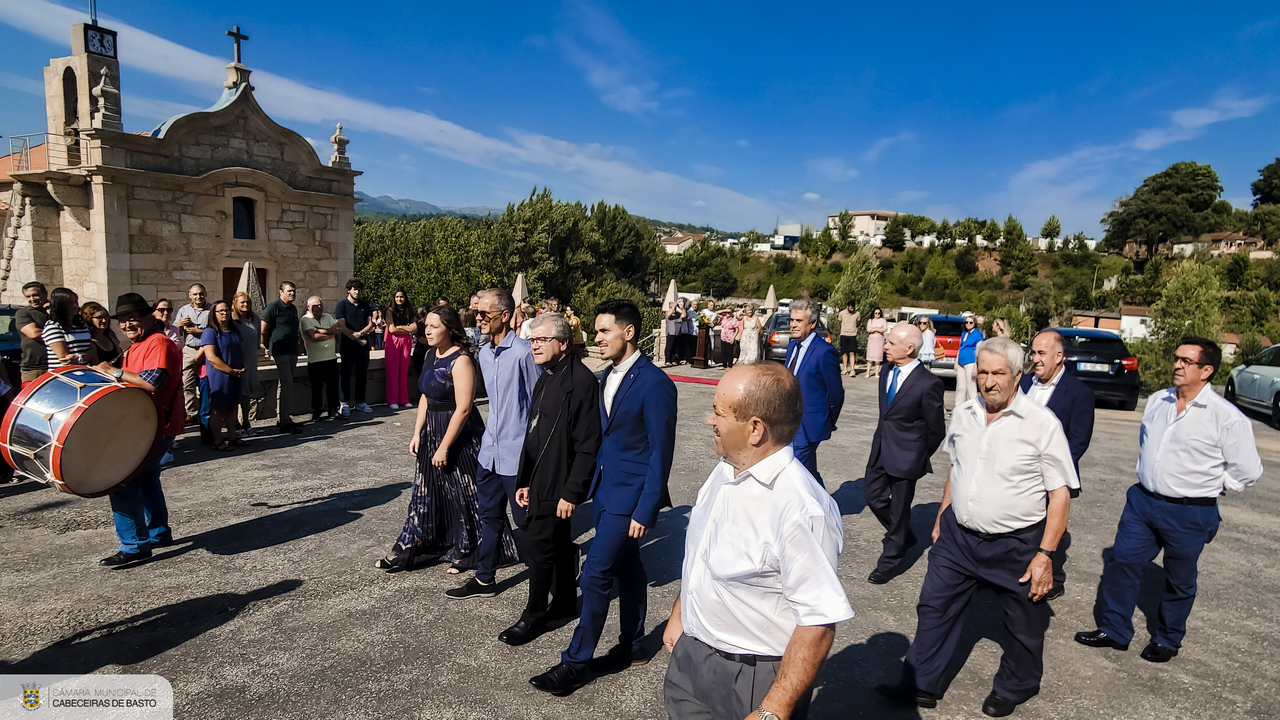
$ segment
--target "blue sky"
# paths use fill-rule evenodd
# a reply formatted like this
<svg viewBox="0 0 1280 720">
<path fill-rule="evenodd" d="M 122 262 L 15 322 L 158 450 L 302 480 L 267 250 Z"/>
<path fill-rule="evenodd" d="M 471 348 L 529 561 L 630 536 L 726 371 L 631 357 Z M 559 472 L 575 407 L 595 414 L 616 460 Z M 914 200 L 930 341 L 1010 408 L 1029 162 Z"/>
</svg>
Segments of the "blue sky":
<svg viewBox="0 0 1280 720">
<path fill-rule="evenodd" d="M 159 0 L 99 0 L 100 23 L 119 31 L 126 131 L 148 130 L 173 113 L 209 106 L 218 97 L 232 45 L 223 32 L 238 23 L 250 37 L 243 51 L 260 103 L 276 120 L 308 137 L 327 159 L 334 122 L 343 121 L 360 190 L 451 205 L 504 205 L 545 184 L 559 199 L 615 202 L 646 216 L 740 230 L 771 230 L 777 220 L 819 223 L 842 208 L 879 208 L 945 217 L 1017 215 L 1033 235 L 1051 212 L 1062 218 L 1065 231 L 1101 236 L 1098 221 L 1114 199 L 1173 162 L 1187 159 L 1214 165 L 1233 204 L 1246 205 L 1259 169 L 1280 155 L 1280 7 L 1273 2 L 1197 3 L 770 3 L 690 2 L 434 3 L 268 2 L 176 3 Z M 0 135 L 43 131 L 42 68 L 50 58 L 69 53 L 69 26 L 84 19 L 87 2 L 0 0 Z"/>
</svg>

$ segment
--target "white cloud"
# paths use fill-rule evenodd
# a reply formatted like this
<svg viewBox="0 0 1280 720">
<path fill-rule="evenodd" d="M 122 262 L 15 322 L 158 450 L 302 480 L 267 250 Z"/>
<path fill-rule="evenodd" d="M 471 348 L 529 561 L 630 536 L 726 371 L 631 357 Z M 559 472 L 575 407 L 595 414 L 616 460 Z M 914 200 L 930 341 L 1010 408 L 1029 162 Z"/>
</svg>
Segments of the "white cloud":
<svg viewBox="0 0 1280 720">
<path fill-rule="evenodd" d="M 122 98 L 122 106 L 131 114 L 142 118 L 154 120 L 166 120 L 177 115 L 198 111 L 205 109 L 191 105 L 125 93 Z"/>
<path fill-rule="evenodd" d="M 574 27 L 556 32 L 556 40 L 567 61 L 582 72 L 586 81 L 596 92 L 602 102 L 610 108 L 641 117 L 654 113 L 661 108 L 654 96 L 658 93 L 659 85 L 646 71 L 646 54 L 635 39 L 608 10 L 587 0 L 577 0 L 570 4 L 569 10 L 574 19 Z"/>
<path fill-rule="evenodd" d="M 910 131 L 903 131 L 894 135 L 876 140 L 864 155 L 864 159 L 869 162 L 875 162 L 887 149 L 893 145 L 909 141 L 915 138 L 915 134 Z"/>
<path fill-rule="evenodd" d="M 42 81 L 8 72 L 6 71 L 0 71 L 0 87 L 3 87 L 20 92 L 40 96 L 44 96 L 44 87 Z"/>
<path fill-rule="evenodd" d="M 839 157 L 823 157 L 809 160 L 806 165 L 810 171 L 830 181 L 840 182 L 849 180 L 858 177 L 858 170 L 847 167 L 845 161 Z"/>
<path fill-rule="evenodd" d="M 695 200 L 690 204 L 694 207 L 705 207 L 709 204 L 702 200 Z"/>
<path fill-rule="evenodd" d="M 626 205 L 631 211 L 651 217 L 678 217 L 693 196 L 710 209 L 706 221 L 733 227 L 771 222 L 777 211 L 773 204 L 713 184 L 692 180 L 673 173 L 641 168 L 622 160 L 631 154 L 625 149 L 590 143 L 575 143 L 515 129 L 506 129 L 506 138 L 491 137 L 428 113 L 351 97 L 340 92 L 315 88 L 269 72 L 257 71 L 252 75 L 256 99 L 274 119 L 311 124 L 327 124 L 341 119 L 345 134 L 353 139 L 353 152 L 359 152 L 359 132 L 385 134 L 439 156 L 539 184 L 576 187 L 585 197 Z M 224 61 L 112 19 L 108 22 L 119 32 L 121 63 L 130 68 L 176 81 L 207 94 L 225 78 Z M 65 46 L 67 27 L 82 20 L 82 13 L 45 0 L 28 0 L 22 3 L 0 4 L 0 21 Z"/>
<path fill-rule="evenodd" d="M 724 168 L 699 163 L 695 163 L 692 167 L 697 176 L 704 179 L 709 179 L 722 176 L 725 172 Z"/>
<path fill-rule="evenodd" d="M 1247 99 L 1243 99 L 1220 93 L 1210 106 L 1204 107 L 1185 108 L 1172 113 L 1170 123 L 1166 126 L 1142 130 L 1133 142 L 1133 147 L 1139 150 L 1151 150 L 1160 148 L 1173 143 L 1192 139 L 1199 136 L 1206 126 L 1235 119 L 1251 117 L 1273 102 L 1273 98 L 1265 95 Z"/>
<path fill-rule="evenodd" d="M 812 203 L 817 203 L 823 201 L 823 198 L 820 194 L 812 192 L 805 192 L 802 197 L 804 201 Z"/>
</svg>

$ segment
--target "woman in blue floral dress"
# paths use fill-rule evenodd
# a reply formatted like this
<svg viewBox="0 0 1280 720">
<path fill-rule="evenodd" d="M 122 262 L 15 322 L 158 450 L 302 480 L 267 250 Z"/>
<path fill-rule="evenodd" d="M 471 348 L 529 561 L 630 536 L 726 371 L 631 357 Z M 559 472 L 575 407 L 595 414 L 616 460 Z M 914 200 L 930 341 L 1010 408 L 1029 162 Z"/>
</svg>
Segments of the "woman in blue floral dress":
<svg viewBox="0 0 1280 720">
<path fill-rule="evenodd" d="M 419 380 L 420 398 L 410 450 L 417 459 L 415 481 L 405 524 L 389 555 L 375 562 L 375 567 L 389 571 L 410 569 L 418 557 L 434 556 L 449 564 L 448 572 L 457 573 L 474 567 L 480 539 L 480 523 L 475 478 L 484 426 L 473 406 L 477 369 L 471 355 L 471 346 L 456 310 L 446 306 L 436 306 L 425 317 L 425 333 L 429 346 Z M 502 565 L 515 562 L 518 557 L 513 535 L 508 528 L 500 540 Z"/>
</svg>

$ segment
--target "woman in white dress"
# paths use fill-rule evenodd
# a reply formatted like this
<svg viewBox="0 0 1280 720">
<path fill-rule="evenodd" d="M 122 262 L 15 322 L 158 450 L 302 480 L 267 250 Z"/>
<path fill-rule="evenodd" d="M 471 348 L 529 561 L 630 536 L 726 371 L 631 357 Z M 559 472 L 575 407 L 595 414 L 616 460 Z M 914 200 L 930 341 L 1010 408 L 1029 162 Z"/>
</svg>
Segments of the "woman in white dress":
<svg viewBox="0 0 1280 720">
<path fill-rule="evenodd" d="M 738 332 L 740 337 L 740 364 L 747 364 L 759 362 L 761 358 L 760 351 L 760 339 L 762 328 L 761 322 L 756 315 L 756 307 L 752 304 L 747 304 L 744 309 L 741 327 Z"/>
</svg>

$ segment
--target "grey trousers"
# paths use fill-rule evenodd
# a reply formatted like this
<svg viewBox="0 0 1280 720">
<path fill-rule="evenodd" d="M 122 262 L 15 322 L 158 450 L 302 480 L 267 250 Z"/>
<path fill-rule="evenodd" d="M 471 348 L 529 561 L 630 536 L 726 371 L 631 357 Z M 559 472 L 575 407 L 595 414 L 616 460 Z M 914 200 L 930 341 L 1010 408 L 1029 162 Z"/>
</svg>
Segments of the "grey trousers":
<svg viewBox="0 0 1280 720">
<path fill-rule="evenodd" d="M 279 402 L 277 420 L 279 424 L 287 424 L 292 422 L 292 415 L 296 408 L 293 400 L 294 390 L 294 377 L 297 372 L 297 355 L 273 355 L 277 372 L 279 391 Z"/>
<path fill-rule="evenodd" d="M 183 353 L 183 363 L 182 374 L 185 410 L 188 416 L 198 415 L 200 411 L 200 399 L 198 393 L 198 377 L 200 368 L 204 363 L 200 349 L 188 347 L 184 345 L 182 349 Z"/>
<path fill-rule="evenodd" d="M 759 662 L 753 666 L 723 658 L 707 645 L 686 634 L 678 640 L 669 663 L 664 683 L 664 703 L 670 720 L 741 720 L 757 709 L 771 687 L 780 667 L 781 662 Z M 797 703 L 790 716 L 794 720 L 806 720 L 811 698 L 811 690 Z"/>
</svg>

